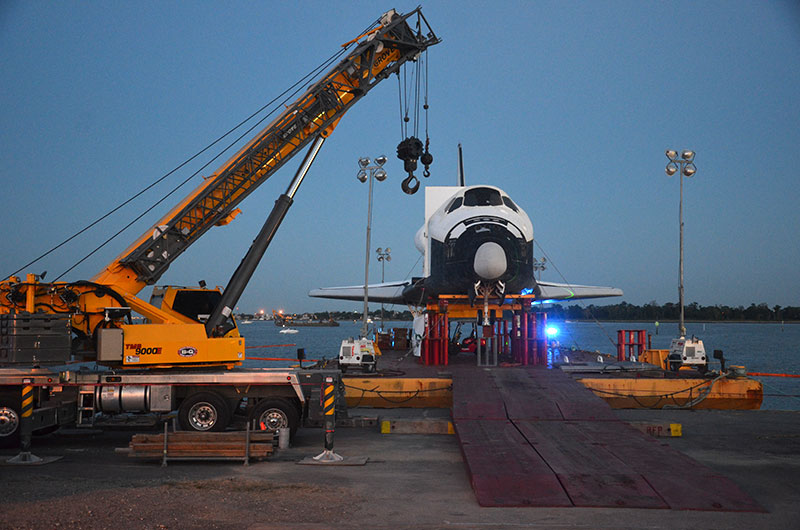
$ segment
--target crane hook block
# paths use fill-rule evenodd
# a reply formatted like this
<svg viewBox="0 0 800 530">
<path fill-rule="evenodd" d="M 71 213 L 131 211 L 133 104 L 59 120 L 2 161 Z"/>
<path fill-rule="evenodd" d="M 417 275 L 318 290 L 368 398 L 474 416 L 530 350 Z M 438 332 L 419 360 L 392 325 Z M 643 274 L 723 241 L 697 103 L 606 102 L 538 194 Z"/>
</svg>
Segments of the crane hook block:
<svg viewBox="0 0 800 530">
<path fill-rule="evenodd" d="M 405 139 L 400 142 L 397 147 L 397 157 L 404 162 L 405 171 L 412 173 L 417 167 L 417 161 L 423 153 L 423 145 L 420 139 L 412 136 Z"/>
<path fill-rule="evenodd" d="M 412 174 L 408 174 L 410 175 L 405 179 L 403 181 L 401 185 L 402 190 L 407 194 L 412 195 L 418 191 L 420 184 L 419 180 Z"/>
<path fill-rule="evenodd" d="M 402 188 L 405 193 L 410 194 L 415 194 L 419 187 L 419 182 L 413 173 L 417 168 L 417 162 L 423 154 L 423 145 L 420 139 L 412 136 L 401 141 L 397 147 L 397 157 L 404 162 L 404 170 L 410 175 L 402 182 Z"/>
</svg>

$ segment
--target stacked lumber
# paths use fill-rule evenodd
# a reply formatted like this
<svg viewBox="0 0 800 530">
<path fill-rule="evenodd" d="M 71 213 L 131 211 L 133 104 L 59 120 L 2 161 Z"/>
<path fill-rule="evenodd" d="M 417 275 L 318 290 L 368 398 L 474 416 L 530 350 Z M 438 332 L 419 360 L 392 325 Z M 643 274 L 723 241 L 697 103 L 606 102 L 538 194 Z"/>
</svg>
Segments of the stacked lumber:
<svg viewBox="0 0 800 530">
<path fill-rule="evenodd" d="M 177 432 L 162 434 L 137 434 L 132 437 L 129 447 L 121 450 L 131 458 L 152 459 L 164 458 L 165 440 L 166 435 L 166 458 L 171 460 L 192 459 L 225 460 L 229 459 L 244 460 L 248 458 L 257 460 L 269 457 L 273 453 L 274 435 L 270 432 Z M 249 433 L 249 453 L 247 453 L 247 443 Z"/>
</svg>

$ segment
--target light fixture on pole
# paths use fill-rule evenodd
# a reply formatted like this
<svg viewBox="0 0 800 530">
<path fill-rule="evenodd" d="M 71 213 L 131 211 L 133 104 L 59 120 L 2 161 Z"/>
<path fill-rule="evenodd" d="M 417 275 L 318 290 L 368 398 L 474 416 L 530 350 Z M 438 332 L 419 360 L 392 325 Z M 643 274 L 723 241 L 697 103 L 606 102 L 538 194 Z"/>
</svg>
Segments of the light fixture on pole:
<svg viewBox="0 0 800 530">
<path fill-rule="evenodd" d="M 391 261 L 391 249 L 388 247 L 384 249 L 380 247 L 376 249 L 377 259 L 381 264 L 381 283 L 384 283 L 385 279 L 384 274 L 385 268 L 385 264 L 387 261 Z M 384 306 L 381 302 L 381 331 L 383 330 L 384 316 Z"/>
<path fill-rule="evenodd" d="M 542 256 L 541 260 L 537 260 L 534 256 L 533 261 L 533 268 L 534 272 L 538 272 L 538 280 L 541 280 L 541 271 L 546 270 L 546 258 Z"/>
<path fill-rule="evenodd" d="M 372 161 L 366 157 L 362 157 L 358 159 L 359 170 L 357 174 L 357 179 L 363 183 L 369 180 L 368 204 L 368 212 L 366 232 L 365 278 L 364 283 L 364 299 L 363 322 L 361 333 L 363 338 L 367 338 L 368 326 L 368 294 L 369 272 L 369 264 L 371 229 L 372 211 L 373 183 L 373 177 L 380 182 L 386 179 L 388 175 L 382 166 L 386 163 L 387 159 L 385 155 L 381 155 L 374 159 L 375 165 L 370 165 Z"/>
<path fill-rule="evenodd" d="M 690 150 L 683 150 L 679 156 L 677 151 L 673 150 L 667 150 L 665 154 L 669 160 L 664 172 L 669 176 L 679 173 L 680 186 L 679 213 L 679 297 L 680 313 L 679 332 L 681 337 L 684 338 L 686 333 L 684 319 L 684 289 L 683 280 L 684 276 L 683 257 L 683 218 L 682 214 L 683 208 L 683 177 L 692 177 L 696 172 L 696 167 L 694 163 L 695 152 Z"/>
</svg>

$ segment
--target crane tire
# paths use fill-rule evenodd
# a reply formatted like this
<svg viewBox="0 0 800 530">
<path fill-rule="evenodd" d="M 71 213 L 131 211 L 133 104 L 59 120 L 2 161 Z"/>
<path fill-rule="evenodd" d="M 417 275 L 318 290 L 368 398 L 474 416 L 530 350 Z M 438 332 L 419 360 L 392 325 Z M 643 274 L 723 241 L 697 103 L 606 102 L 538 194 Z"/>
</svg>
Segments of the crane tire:
<svg viewBox="0 0 800 530">
<path fill-rule="evenodd" d="M 213 392 L 199 392 L 189 396 L 182 401 L 178 411 L 178 418 L 181 429 L 190 431 L 207 432 L 220 432 L 226 429 L 231 419 L 231 413 L 224 398 Z"/>
<path fill-rule="evenodd" d="M 256 430 L 264 430 L 275 431 L 280 428 L 289 428 L 291 438 L 295 435 L 300 423 L 300 412 L 296 404 L 289 399 L 278 397 L 261 399 L 254 407 L 249 417 L 250 421 L 254 421 Z"/>
<path fill-rule="evenodd" d="M 21 403 L 21 397 L 20 392 L 4 391 L 0 393 L 0 448 L 15 448 L 20 446 Z"/>
</svg>

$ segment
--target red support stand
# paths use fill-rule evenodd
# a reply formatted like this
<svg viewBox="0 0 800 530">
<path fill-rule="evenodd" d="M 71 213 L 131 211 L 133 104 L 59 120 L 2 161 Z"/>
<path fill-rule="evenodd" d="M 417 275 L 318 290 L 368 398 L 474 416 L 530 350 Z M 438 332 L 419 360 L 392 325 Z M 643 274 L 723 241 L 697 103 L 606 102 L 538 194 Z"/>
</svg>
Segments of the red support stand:
<svg viewBox="0 0 800 530">
<path fill-rule="evenodd" d="M 634 353 L 638 359 L 646 348 L 646 330 L 618 330 L 617 353 L 617 360 L 622 361 L 630 360 Z"/>
<path fill-rule="evenodd" d="M 426 329 L 422 344 L 421 358 L 421 362 L 426 365 L 447 365 L 449 362 L 448 350 L 449 346 L 449 321 L 447 313 L 447 301 L 442 301 L 439 306 L 439 311 L 429 311 L 427 317 Z"/>
</svg>

